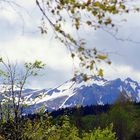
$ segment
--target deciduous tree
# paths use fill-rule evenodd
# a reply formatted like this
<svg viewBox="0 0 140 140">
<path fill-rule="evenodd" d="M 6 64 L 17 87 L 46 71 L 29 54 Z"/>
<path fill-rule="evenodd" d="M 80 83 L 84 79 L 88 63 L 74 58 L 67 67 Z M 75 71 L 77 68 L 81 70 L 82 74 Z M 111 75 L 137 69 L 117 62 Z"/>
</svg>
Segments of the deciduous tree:
<svg viewBox="0 0 140 140">
<path fill-rule="evenodd" d="M 97 45 L 97 47 L 90 46 L 88 45 L 88 41 L 92 41 L 92 33 L 94 30 L 101 29 L 108 29 L 107 32 L 108 32 L 117 39 L 115 35 L 118 30 L 117 24 L 113 19 L 115 16 L 120 15 L 127 14 L 130 12 L 135 11 L 139 11 L 139 8 L 133 7 L 132 4 L 133 0 L 132 1 L 128 0 L 36 0 L 36 3 L 42 14 L 42 25 L 40 26 L 41 32 L 42 34 L 46 34 L 50 32 L 51 31 L 53 31 L 55 35 L 55 38 L 59 40 L 70 50 L 71 56 L 74 60 L 78 58 L 80 65 L 81 71 L 80 71 L 76 69 L 75 73 L 76 75 L 80 73 L 82 74 L 83 78 L 84 81 L 88 80 L 87 73 L 89 73 L 93 75 L 103 76 L 103 71 L 102 67 L 99 66 L 100 62 L 106 62 L 107 64 L 111 64 L 111 61 L 109 59 L 108 54 L 104 52 L 100 52 Z M 85 33 L 89 32 L 87 37 Z"/>
</svg>

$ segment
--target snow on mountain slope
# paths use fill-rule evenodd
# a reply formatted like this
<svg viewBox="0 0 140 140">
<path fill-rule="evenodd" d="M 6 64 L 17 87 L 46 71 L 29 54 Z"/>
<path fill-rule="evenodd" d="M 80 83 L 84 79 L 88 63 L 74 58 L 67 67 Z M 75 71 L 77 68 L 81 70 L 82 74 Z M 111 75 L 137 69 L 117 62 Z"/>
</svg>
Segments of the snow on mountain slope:
<svg viewBox="0 0 140 140">
<path fill-rule="evenodd" d="M 124 92 L 126 98 L 130 97 L 133 101 L 140 102 L 140 84 L 139 84 L 135 81 L 134 81 L 129 78 L 125 79 L 124 81 L 118 78 L 118 79 L 108 81 L 102 78 L 96 77 L 94 77 L 86 82 L 85 83 L 79 75 L 76 82 L 70 80 L 66 82 L 60 86 L 53 89 L 45 90 L 47 89 L 30 91 L 30 93 L 25 93 L 25 97 L 26 99 L 25 103 L 29 105 L 28 109 L 26 109 L 26 113 L 29 113 L 34 112 L 39 109 L 43 106 L 47 109 L 50 110 L 55 110 L 60 108 L 71 107 L 77 105 L 82 105 L 101 104 L 99 105 L 108 104 L 113 104 L 120 96 L 120 92 Z"/>
<path fill-rule="evenodd" d="M 95 77 L 95 76 L 89 80 L 85 82 L 82 80 L 81 76 L 78 76 L 76 82 L 70 80 L 59 86 L 55 88 L 51 89 L 34 90 L 30 89 L 26 89 L 23 91 L 24 103 L 28 105 L 28 106 L 24 111 L 26 114 L 31 113 L 33 113 L 40 109 L 44 106 L 47 110 L 51 111 L 52 110 L 56 110 L 60 108 L 71 107 L 78 105 L 83 105 L 83 106 L 95 104 L 101 104 L 99 105 L 108 104 L 113 104 L 120 96 L 121 92 L 123 92 L 124 96 L 127 98 L 131 98 L 132 101 L 140 102 L 140 84 L 133 80 L 129 78 L 122 80 L 120 78 L 113 80 L 109 81 L 103 78 Z"/>
</svg>

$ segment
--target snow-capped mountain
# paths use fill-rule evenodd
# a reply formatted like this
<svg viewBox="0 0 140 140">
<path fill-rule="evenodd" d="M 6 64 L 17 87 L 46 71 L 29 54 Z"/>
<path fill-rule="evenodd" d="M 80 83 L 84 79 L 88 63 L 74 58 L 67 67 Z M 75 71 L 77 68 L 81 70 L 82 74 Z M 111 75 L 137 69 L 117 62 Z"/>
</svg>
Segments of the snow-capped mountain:
<svg viewBox="0 0 140 140">
<path fill-rule="evenodd" d="M 131 100 L 138 102 L 140 102 L 140 84 L 135 81 L 131 80 L 133 79 L 128 78 L 124 80 L 119 79 L 111 80 L 109 81 L 103 78 L 95 77 L 85 82 L 84 82 L 80 76 L 78 76 L 76 82 L 71 80 L 68 81 L 61 85 L 57 87 L 52 89 L 34 90 L 27 89 L 24 92 L 25 103 L 28 104 L 28 108 L 25 109 L 26 113 L 32 113 L 39 109 L 43 106 L 48 110 L 56 110 L 60 108 L 70 107 L 78 105 L 83 105 L 83 106 L 95 104 L 101 104 L 99 105 L 108 104 L 113 104 L 120 96 L 122 91 L 124 93 L 126 98 L 131 98 Z"/>
</svg>

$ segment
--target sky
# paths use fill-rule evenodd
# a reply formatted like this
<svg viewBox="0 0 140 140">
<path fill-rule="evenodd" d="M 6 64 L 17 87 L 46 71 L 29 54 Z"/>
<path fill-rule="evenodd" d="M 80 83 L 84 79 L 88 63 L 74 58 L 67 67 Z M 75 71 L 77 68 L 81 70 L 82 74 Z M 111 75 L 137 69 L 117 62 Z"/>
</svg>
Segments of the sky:
<svg viewBox="0 0 140 140">
<path fill-rule="evenodd" d="M 49 34 L 49 36 L 41 35 L 38 27 L 40 26 L 41 22 L 41 14 L 35 3 L 35 0 L 26 1 L 20 0 L 16 0 L 17 3 L 23 7 L 19 8 L 14 8 L 4 3 L 0 3 L 0 10 L 1 8 L 0 17 L 0 56 L 7 57 L 9 58 L 11 62 L 18 62 L 19 65 L 23 65 L 24 62 L 32 62 L 36 60 L 40 60 L 47 64 L 39 77 L 35 78 L 31 78 L 31 79 L 28 83 L 28 88 L 51 88 L 57 86 L 70 79 L 73 75 L 73 63 L 69 53 L 65 46 L 64 46 L 57 40 L 53 39 L 53 34 Z M 89 42 L 88 44 L 92 46 L 97 48 L 97 49 L 109 52 L 109 56 L 112 61 L 112 66 L 104 66 L 105 76 L 106 79 L 111 79 L 120 78 L 124 79 L 130 77 L 136 81 L 140 82 L 140 43 L 136 43 L 127 41 L 120 41 L 115 39 L 111 35 L 103 31 L 99 30 L 94 32 L 89 38 Z M 127 22 L 120 26 L 120 28 L 118 36 L 121 38 L 129 38 L 132 40 L 140 42 L 140 13 L 131 13 L 126 16 Z M 140 1 L 138 1 L 136 5 L 140 7 Z"/>
</svg>

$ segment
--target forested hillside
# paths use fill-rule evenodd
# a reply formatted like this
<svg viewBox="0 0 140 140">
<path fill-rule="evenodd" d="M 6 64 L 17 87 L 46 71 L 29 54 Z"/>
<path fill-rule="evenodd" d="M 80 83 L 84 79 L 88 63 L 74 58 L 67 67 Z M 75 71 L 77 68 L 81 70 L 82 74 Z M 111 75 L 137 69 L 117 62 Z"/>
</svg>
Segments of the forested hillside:
<svg viewBox="0 0 140 140">
<path fill-rule="evenodd" d="M 34 114 L 22 117 L 16 125 L 12 119 L 6 123 L 4 119 L 1 122 L 0 129 L 1 140 L 7 139 L 16 140 L 14 139 L 29 140 L 118 140 L 140 140 L 140 132 L 139 134 L 140 129 L 139 124 L 140 126 L 140 104 L 133 104 L 129 102 L 119 102 L 114 105 L 110 106 L 109 105 L 101 106 L 93 106 L 79 107 L 62 109 L 51 113 L 47 113 L 40 112 L 40 114 Z"/>
</svg>

